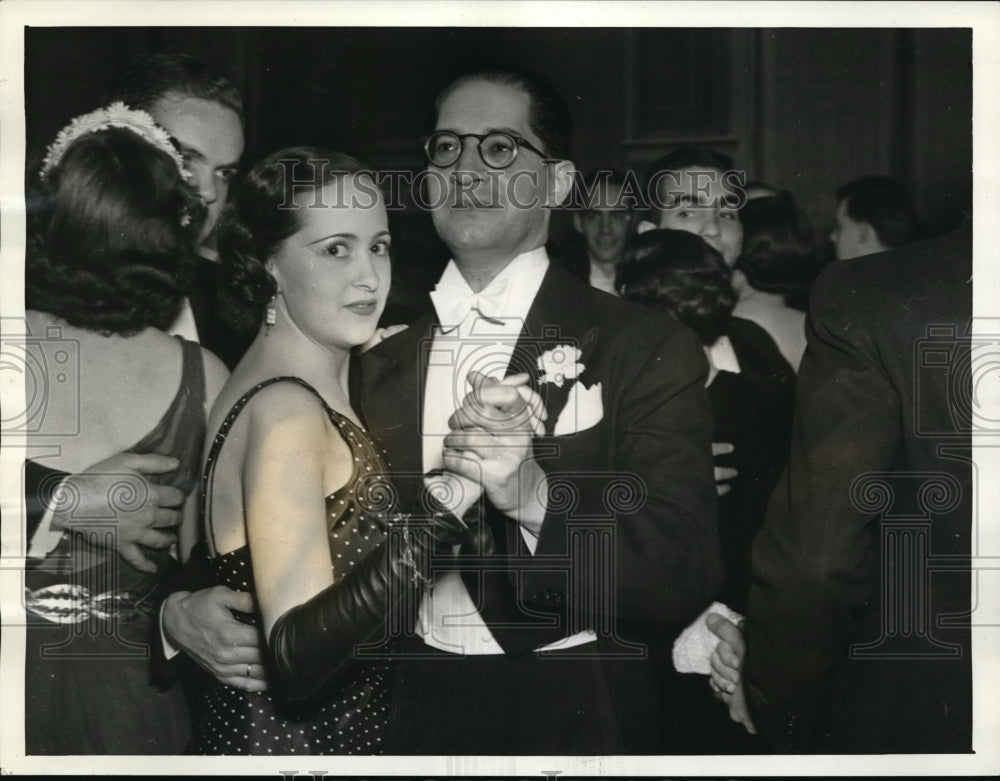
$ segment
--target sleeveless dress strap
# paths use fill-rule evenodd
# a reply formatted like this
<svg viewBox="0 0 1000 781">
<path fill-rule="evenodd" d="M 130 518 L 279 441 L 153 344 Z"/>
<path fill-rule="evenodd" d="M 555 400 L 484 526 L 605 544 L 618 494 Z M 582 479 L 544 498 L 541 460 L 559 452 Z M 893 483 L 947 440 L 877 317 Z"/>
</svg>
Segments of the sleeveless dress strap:
<svg viewBox="0 0 1000 781">
<path fill-rule="evenodd" d="M 280 382 L 294 382 L 309 391 L 315 396 L 332 420 L 341 417 L 327 403 L 316 389 L 299 377 L 291 376 L 277 376 L 264 381 L 254 386 L 236 401 L 227 415 L 213 441 L 206 460 L 201 483 L 200 514 L 208 533 L 211 543 L 211 555 L 216 555 L 218 551 L 210 516 L 210 508 L 207 499 L 214 475 L 216 460 L 232 426 L 240 413 L 251 399 L 264 388 Z"/>
<path fill-rule="evenodd" d="M 158 485 L 173 485 L 188 494 L 196 490 L 200 473 L 207 426 L 206 399 L 206 381 L 202 350 L 198 344 L 178 338 L 182 349 L 182 361 L 180 382 L 170 405 L 153 428 L 126 451 L 139 454 L 152 453 L 174 456 L 179 460 L 178 467 L 167 473 L 147 476 L 147 480 Z"/>
<path fill-rule="evenodd" d="M 179 431 L 199 418 L 205 418 L 204 408 L 206 401 L 206 381 L 202 351 L 200 345 L 177 336 L 182 349 L 181 378 L 176 392 L 169 406 L 155 426 L 138 441 L 129 448 L 130 452 L 142 453 L 151 452 L 166 452 L 173 455 L 178 455 L 171 449 Z M 204 439 L 203 425 L 195 455 L 200 465 L 201 445 Z"/>
<path fill-rule="evenodd" d="M 191 394 L 188 402 L 200 408 L 206 403 L 206 376 L 204 366 L 204 359 L 201 346 L 197 343 L 178 337 L 182 344 L 182 364 L 183 382 Z"/>
</svg>

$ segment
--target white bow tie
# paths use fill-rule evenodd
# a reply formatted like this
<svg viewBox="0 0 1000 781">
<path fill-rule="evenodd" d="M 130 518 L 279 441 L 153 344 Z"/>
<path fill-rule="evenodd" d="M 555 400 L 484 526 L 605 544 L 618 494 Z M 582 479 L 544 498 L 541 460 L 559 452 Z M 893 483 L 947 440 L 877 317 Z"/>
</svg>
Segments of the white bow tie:
<svg viewBox="0 0 1000 781">
<path fill-rule="evenodd" d="M 509 280 L 501 279 L 493 282 L 479 293 L 474 293 L 466 286 L 459 285 L 439 284 L 430 294 L 434 306 L 443 332 L 448 333 L 458 327 L 474 309 L 480 316 L 495 321 L 500 320 L 508 298 Z"/>
</svg>

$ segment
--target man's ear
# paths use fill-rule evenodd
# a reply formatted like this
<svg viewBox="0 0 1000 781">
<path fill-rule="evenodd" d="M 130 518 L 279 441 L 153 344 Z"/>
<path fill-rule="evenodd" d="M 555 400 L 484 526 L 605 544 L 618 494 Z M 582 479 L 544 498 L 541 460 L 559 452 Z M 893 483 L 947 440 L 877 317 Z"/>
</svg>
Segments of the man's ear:
<svg viewBox="0 0 1000 781">
<path fill-rule="evenodd" d="M 581 215 L 577 210 L 572 213 L 572 223 L 577 233 L 583 233 L 583 225 Z"/>
<path fill-rule="evenodd" d="M 568 160 L 559 160 L 550 166 L 548 200 L 548 206 L 555 207 L 562 205 L 567 199 L 572 191 L 576 176 L 576 169 L 573 162 Z"/>
<path fill-rule="evenodd" d="M 857 230 L 858 243 L 863 246 L 870 246 L 875 235 L 873 227 L 868 222 L 856 222 Z"/>
</svg>

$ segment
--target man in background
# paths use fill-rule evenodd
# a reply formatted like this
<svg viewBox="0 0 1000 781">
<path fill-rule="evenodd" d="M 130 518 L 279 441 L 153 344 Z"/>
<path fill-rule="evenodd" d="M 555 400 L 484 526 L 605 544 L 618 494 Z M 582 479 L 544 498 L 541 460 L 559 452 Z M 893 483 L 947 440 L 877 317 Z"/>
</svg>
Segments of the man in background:
<svg viewBox="0 0 1000 781">
<path fill-rule="evenodd" d="M 832 263 L 814 285 L 807 329 L 808 347 L 800 369 L 790 462 L 771 499 L 765 523 L 753 546 L 753 579 L 746 625 L 746 656 L 742 672 L 720 683 L 733 717 L 757 728 L 777 751 L 795 753 L 938 753 L 971 751 L 972 732 L 970 557 L 972 535 L 971 366 L 972 263 L 971 230 L 968 226 L 952 234 L 868 258 Z M 742 638 L 734 625 L 718 617 L 709 621 L 721 638 L 717 661 L 741 656 Z"/>
<path fill-rule="evenodd" d="M 726 155 L 710 149 L 687 147 L 673 151 L 656 160 L 646 172 L 646 196 L 650 202 L 649 219 L 639 225 L 639 232 L 654 228 L 681 230 L 697 235 L 719 253 L 730 268 L 734 267 L 741 251 L 743 233 L 738 211 L 745 202 L 744 173 L 733 168 L 733 161 Z"/>
<path fill-rule="evenodd" d="M 219 269 L 214 240 L 215 228 L 227 200 L 230 183 L 237 172 L 244 145 L 242 98 L 233 84 L 225 78 L 212 74 L 203 62 L 182 54 L 155 53 L 141 56 L 128 64 L 112 85 L 108 102 L 121 101 L 131 108 L 144 110 L 174 138 L 207 212 L 200 239 L 199 253 L 200 257 L 188 295 L 199 342 L 219 357 L 232 370 L 249 344 L 224 324 L 219 315 L 218 299 Z M 174 330 L 189 338 L 196 338 L 183 323 L 178 323 Z"/>
<path fill-rule="evenodd" d="M 634 204 L 627 202 L 623 195 L 625 176 L 618 170 L 597 169 L 584 176 L 578 186 L 578 193 L 581 201 L 579 210 L 573 212 L 572 219 L 574 228 L 581 237 L 584 248 L 582 255 L 571 270 L 594 287 L 616 295 L 615 280 L 618 265 L 622 258 L 629 237 L 633 234 L 636 222 Z"/>
<path fill-rule="evenodd" d="M 839 188 L 836 193 L 838 204 L 835 218 L 836 224 L 829 239 L 834 245 L 837 260 L 843 260 L 882 252 L 908 244 L 917 238 L 918 229 L 916 212 L 911 199 L 904 187 L 894 180 L 884 176 L 866 176 L 852 181 Z"/>
</svg>

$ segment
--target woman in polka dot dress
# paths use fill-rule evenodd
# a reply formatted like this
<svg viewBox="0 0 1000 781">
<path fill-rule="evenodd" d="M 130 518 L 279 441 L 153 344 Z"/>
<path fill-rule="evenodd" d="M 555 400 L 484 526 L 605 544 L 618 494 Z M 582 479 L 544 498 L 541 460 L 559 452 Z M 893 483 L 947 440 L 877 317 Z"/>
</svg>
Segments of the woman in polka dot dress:
<svg viewBox="0 0 1000 781">
<path fill-rule="evenodd" d="M 257 331 L 257 337 L 216 401 L 209 423 L 210 438 L 202 491 L 203 521 L 215 583 L 254 594 L 257 611 L 236 617 L 259 626 L 267 648 L 267 691 L 247 692 L 218 682 L 197 696 L 191 753 L 230 754 L 380 754 L 388 701 L 384 639 L 412 618 L 426 579 L 427 554 L 435 544 L 452 545 L 466 529 L 457 517 L 478 497 L 479 488 L 446 473 L 439 488 L 456 499 L 452 507 L 433 505 L 429 523 L 404 522 L 395 514 L 384 455 L 373 445 L 348 402 L 349 351 L 373 338 L 391 281 L 386 209 L 363 165 L 346 156 L 310 147 L 277 152 L 256 165 L 241 186 L 219 239 L 226 298 L 234 323 Z"/>
</svg>

